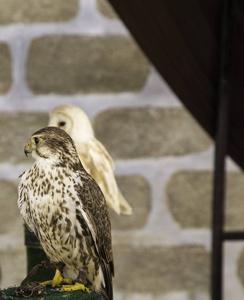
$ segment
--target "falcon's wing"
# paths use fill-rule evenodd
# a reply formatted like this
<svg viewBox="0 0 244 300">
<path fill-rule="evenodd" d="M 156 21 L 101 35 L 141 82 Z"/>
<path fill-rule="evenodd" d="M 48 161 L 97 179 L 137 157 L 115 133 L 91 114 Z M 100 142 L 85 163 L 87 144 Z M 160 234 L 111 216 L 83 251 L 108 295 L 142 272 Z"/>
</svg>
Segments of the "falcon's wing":
<svg viewBox="0 0 244 300">
<path fill-rule="evenodd" d="M 33 221 L 31 220 L 30 215 L 28 212 L 30 211 L 29 204 L 29 196 L 27 192 L 27 184 L 22 182 L 21 182 L 18 187 L 18 199 L 17 204 L 21 212 L 23 218 L 29 230 L 33 232 L 36 236 L 38 239 L 38 231 Z M 25 172 L 18 177 L 21 178 L 24 174 L 25 176 Z"/>
<path fill-rule="evenodd" d="M 118 187 L 114 175 L 114 164 L 113 160 L 105 148 L 97 139 L 93 138 L 87 143 L 79 146 L 77 150 L 81 160 L 85 168 L 90 175 L 95 179 L 102 191 L 109 207 L 119 214 L 121 212 L 125 214 L 132 214 L 132 209 L 131 207 L 123 196 Z"/>
<path fill-rule="evenodd" d="M 76 186 L 76 191 L 79 198 L 82 203 L 81 211 L 83 218 L 86 222 L 92 237 L 96 251 L 101 263 L 103 271 L 105 283 L 105 287 L 108 295 L 111 295 L 112 291 L 112 278 L 114 275 L 114 267 L 112 250 L 111 235 L 111 226 L 106 204 L 104 197 L 99 187 L 96 183 L 94 179 L 88 174 L 84 172 L 80 172 L 80 176 L 82 180 L 82 184 Z"/>
</svg>

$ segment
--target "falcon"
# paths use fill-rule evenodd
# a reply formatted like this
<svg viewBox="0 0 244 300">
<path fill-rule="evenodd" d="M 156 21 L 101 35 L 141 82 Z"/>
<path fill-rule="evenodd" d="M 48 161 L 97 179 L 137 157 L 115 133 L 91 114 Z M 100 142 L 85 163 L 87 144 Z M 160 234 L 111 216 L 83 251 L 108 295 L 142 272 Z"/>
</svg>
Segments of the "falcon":
<svg viewBox="0 0 244 300">
<path fill-rule="evenodd" d="M 85 169 L 96 181 L 100 187 L 105 197 L 108 206 L 118 214 L 122 213 L 128 215 L 132 214 L 132 209 L 118 188 L 116 180 L 114 176 L 114 163 L 111 157 L 103 145 L 95 138 L 92 126 L 86 114 L 78 107 L 71 105 L 62 105 L 55 108 L 50 112 L 49 125 L 59 127 L 67 132 L 75 142 L 80 159 Z"/>
<path fill-rule="evenodd" d="M 113 296 L 112 280 L 114 275 L 114 267 L 111 240 L 111 227 L 105 199 L 99 187 L 95 181 L 84 169 L 78 156 L 73 140 L 65 131 L 56 127 L 46 127 L 34 133 L 27 143 L 24 150 L 27 156 L 30 152 L 36 161 L 22 174 L 18 189 L 18 207 L 23 218 L 28 227 L 38 238 L 47 256 L 52 263 L 63 263 L 62 275 L 58 267 L 52 280 L 40 284 L 46 285 L 51 283 L 53 286 L 62 285 L 61 290 L 68 291 L 78 289 L 86 290 L 81 279 L 87 283 L 87 287 L 95 290 L 102 294 L 103 299 L 112 300 Z"/>
</svg>

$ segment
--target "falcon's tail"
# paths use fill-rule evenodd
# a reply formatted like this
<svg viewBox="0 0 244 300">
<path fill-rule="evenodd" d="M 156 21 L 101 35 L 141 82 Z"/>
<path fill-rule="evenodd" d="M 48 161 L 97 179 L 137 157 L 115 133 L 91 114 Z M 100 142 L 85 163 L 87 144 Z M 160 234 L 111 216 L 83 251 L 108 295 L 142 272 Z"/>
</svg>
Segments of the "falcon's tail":
<svg viewBox="0 0 244 300">
<path fill-rule="evenodd" d="M 104 279 L 104 283 L 106 285 L 102 287 L 102 296 L 104 300 L 113 300 L 113 286 L 112 282 L 113 278 L 113 270 L 111 270 L 111 265 L 107 263 L 103 260 L 102 259 L 102 264 L 101 262 Z"/>
</svg>

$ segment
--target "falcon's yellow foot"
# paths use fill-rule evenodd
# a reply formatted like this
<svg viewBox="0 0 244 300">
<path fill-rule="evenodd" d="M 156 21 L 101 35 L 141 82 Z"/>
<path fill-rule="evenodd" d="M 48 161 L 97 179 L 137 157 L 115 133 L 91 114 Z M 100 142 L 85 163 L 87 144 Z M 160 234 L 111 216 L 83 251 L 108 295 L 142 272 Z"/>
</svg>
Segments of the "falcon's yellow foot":
<svg viewBox="0 0 244 300">
<path fill-rule="evenodd" d="M 84 284 L 76 282 L 74 285 L 63 285 L 61 289 L 59 290 L 62 291 L 69 291 L 82 290 L 88 293 L 89 293 L 89 288 L 85 287 Z"/>
<path fill-rule="evenodd" d="M 61 274 L 61 272 L 57 269 L 54 277 L 53 280 L 46 281 L 42 282 L 40 282 L 40 285 L 46 286 L 51 285 L 54 287 L 59 286 L 63 284 L 68 284 L 68 285 L 72 284 L 72 280 L 70 279 L 64 279 Z"/>
</svg>

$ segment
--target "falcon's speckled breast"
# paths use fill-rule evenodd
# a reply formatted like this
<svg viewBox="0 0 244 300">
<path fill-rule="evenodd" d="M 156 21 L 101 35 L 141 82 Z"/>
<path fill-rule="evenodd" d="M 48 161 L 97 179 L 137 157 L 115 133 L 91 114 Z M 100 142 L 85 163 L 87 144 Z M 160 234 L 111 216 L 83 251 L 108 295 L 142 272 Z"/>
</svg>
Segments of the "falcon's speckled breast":
<svg viewBox="0 0 244 300">
<path fill-rule="evenodd" d="M 102 192 L 92 177 L 85 171 L 80 162 L 73 144 L 69 136 L 61 130 L 57 128 L 47 127 L 32 135 L 38 138 L 38 144 L 33 146 L 31 151 L 36 152 L 33 156 L 37 159 L 34 164 L 22 174 L 19 185 L 19 192 L 18 205 L 22 216 L 30 230 L 35 233 L 51 262 L 62 262 L 65 264 L 64 271 L 64 277 L 75 280 L 79 272 L 79 268 L 85 270 L 87 277 L 94 289 L 100 290 L 102 286 L 106 289 L 111 290 L 111 281 L 113 274 L 113 262 L 111 240 L 111 227 L 106 205 Z M 30 144 L 37 140 L 32 138 Z M 61 131 L 61 135 L 55 135 Z"/>
</svg>

